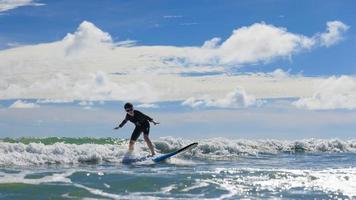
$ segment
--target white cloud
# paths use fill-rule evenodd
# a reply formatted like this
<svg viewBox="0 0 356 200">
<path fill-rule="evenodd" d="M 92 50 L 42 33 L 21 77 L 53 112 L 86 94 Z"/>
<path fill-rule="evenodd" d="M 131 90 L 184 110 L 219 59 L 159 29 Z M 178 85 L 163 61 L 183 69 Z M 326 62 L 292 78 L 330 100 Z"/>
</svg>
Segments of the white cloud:
<svg viewBox="0 0 356 200">
<path fill-rule="evenodd" d="M 9 10 L 14 9 L 21 6 L 41 6 L 45 4 L 40 3 L 35 3 L 35 1 L 33 0 L 0 0 L 0 12 L 3 12 Z"/>
<path fill-rule="evenodd" d="M 80 105 L 83 109 L 88 110 L 89 110 L 93 109 L 94 103 L 95 102 L 89 101 L 81 101 L 77 104 Z"/>
<path fill-rule="evenodd" d="M 269 73 L 270 75 L 276 78 L 287 78 L 291 76 L 289 72 L 290 71 L 285 71 L 282 69 L 278 68 L 273 71 L 274 72 Z"/>
<path fill-rule="evenodd" d="M 274 58 L 289 56 L 302 50 L 309 49 L 314 45 L 315 41 L 305 36 L 291 33 L 284 28 L 276 27 L 275 26 L 262 23 L 257 23 L 248 27 L 244 27 L 234 30 L 232 35 L 225 41 L 224 41 L 219 49 L 219 55 L 221 58 L 221 62 L 227 64 L 234 64 L 253 63 L 263 61 L 268 61 Z"/>
<path fill-rule="evenodd" d="M 115 43 L 115 46 L 128 47 L 132 47 L 136 45 L 137 41 L 133 40 L 126 40 L 124 41 L 120 41 Z"/>
<path fill-rule="evenodd" d="M 327 31 L 324 33 L 320 34 L 320 42 L 322 46 L 324 46 L 328 47 L 337 43 L 341 41 L 343 37 L 343 33 L 347 31 L 349 28 L 349 26 L 339 21 L 330 21 L 328 22 L 327 23 Z"/>
<path fill-rule="evenodd" d="M 25 101 L 19 100 L 17 100 L 17 101 L 13 103 L 13 104 L 9 106 L 9 108 L 16 109 L 25 109 L 36 108 L 40 107 L 40 106 L 34 103 L 29 103 Z"/>
<path fill-rule="evenodd" d="M 91 101 L 82 101 L 78 103 L 80 106 L 92 106 L 95 104 Z"/>
<path fill-rule="evenodd" d="M 6 44 L 6 46 L 11 48 L 18 47 L 22 46 L 22 44 L 15 42 L 10 42 Z"/>
<path fill-rule="evenodd" d="M 239 87 L 233 91 L 228 93 L 225 97 L 217 99 L 214 99 L 206 97 L 201 99 L 199 99 L 192 97 L 183 102 L 182 105 L 184 105 L 192 107 L 210 107 L 231 108 L 244 108 L 256 104 L 256 99 L 255 97 L 251 95 L 247 95 L 246 91 L 243 88 Z"/>
<path fill-rule="evenodd" d="M 181 18 L 184 16 L 178 15 L 167 15 L 163 16 L 163 18 Z"/>
<path fill-rule="evenodd" d="M 106 50 L 111 48 L 113 44 L 112 38 L 111 38 L 110 34 L 106 33 L 99 29 L 93 24 L 89 22 L 85 21 L 84 22 L 80 24 L 80 25 L 74 34 L 70 34 L 70 33 L 63 39 L 63 43 L 66 43 L 65 50 L 66 53 L 69 54 L 73 53 L 77 53 L 81 51 L 87 51 L 91 49 L 95 50 L 95 53 L 99 53 L 97 52 L 101 50 Z"/>
<path fill-rule="evenodd" d="M 72 103 L 73 101 L 73 100 L 57 99 L 38 99 L 36 102 L 36 103 L 41 104 L 47 104 L 51 103 L 56 104 L 68 103 Z"/>
<path fill-rule="evenodd" d="M 221 40 L 221 38 L 217 37 L 213 38 L 211 40 L 205 41 L 202 47 L 204 49 L 212 49 L 217 48 Z"/>
<path fill-rule="evenodd" d="M 180 73 L 228 72 L 230 65 L 235 66 L 258 62 L 265 62 L 275 58 L 289 56 L 300 51 L 308 49 L 315 45 L 316 39 L 288 32 L 285 28 L 277 27 L 263 23 L 257 23 L 249 26 L 236 29 L 230 37 L 223 41 L 219 38 L 214 38 L 205 42 L 202 47 L 148 46 L 137 46 L 134 41 L 113 42 L 109 33 L 104 32 L 91 23 L 84 21 L 75 32 L 64 37 L 63 40 L 51 43 L 19 47 L 0 51 L 0 99 L 25 99 L 30 98 L 76 100 L 118 100 L 139 101 L 145 103 L 159 101 L 184 100 L 190 97 L 209 94 L 214 100 L 233 90 L 237 84 L 260 98 L 295 97 L 310 95 L 310 84 L 314 79 L 302 77 L 290 77 L 282 71 L 275 71 L 274 75 L 266 74 L 232 76 L 216 75 L 218 76 L 181 77 Z M 277 76 L 285 76 L 283 80 L 276 79 Z"/>
<path fill-rule="evenodd" d="M 199 23 L 195 22 L 186 22 L 184 23 L 180 23 L 181 26 L 189 26 L 196 25 Z"/>
<path fill-rule="evenodd" d="M 156 104 L 140 104 L 135 107 L 142 108 L 156 108 L 160 107 Z"/>
<path fill-rule="evenodd" d="M 156 93 L 152 91 L 151 86 L 144 81 L 138 81 L 119 84 L 114 82 L 103 72 L 97 72 L 95 73 L 85 74 L 77 77 L 61 74 L 57 74 L 48 80 L 38 80 L 32 83 L 26 84 L 10 84 L 1 94 L 1 98 L 8 99 L 12 99 L 21 96 L 26 96 L 32 98 L 37 98 L 44 99 L 48 98 L 53 99 L 65 99 L 66 101 L 75 100 L 138 100 L 148 102 L 155 100 Z"/>
<path fill-rule="evenodd" d="M 324 80 L 318 82 L 316 87 L 315 87 L 313 95 L 308 97 L 301 98 L 297 101 L 293 104 L 299 108 L 304 108 L 312 110 L 316 110 L 321 109 L 321 110 L 328 109 L 356 109 L 356 80 L 348 76 L 334 77 L 334 76 Z"/>
<path fill-rule="evenodd" d="M 89 71 L 94 72 L 100 70 L 109 73 L 136 73 L 172 74 L 192 72 L 224 71 L 225 69 L 221 66 L 239 66 L 259 62 L 266 62 L 279 57 L 288 57 L 303 50 L 308 50 L 316 44 L 317 40 L 313 37 L 309 37 L 288 32 L 285 28 L 277 27 L 263 23 L 257 23 L 250 26 L 244 27 L 234 30 L 231 36 L 224 41 L 217 37 L 210 40 L 206 41 L 202 47 L 149 46 L 135 46 L 135 41 L 127 41 L 113 42 L 111 36 L 107 33 L 102 31 L 90 22 L 84 21 L 73 34 L 68 34 L 63 40 L 47 44 L 20 47 L 2 51 L 0 51 L 0 58 L 2 62 L 0 69 L 11 64 L 15 70 L 21 70 L 29 68 L 29 72 L 34 70 L 32 69 L 48 71 L 48 68 L 62 68 L 59 70 L 66 70 Z"/>
</svg>

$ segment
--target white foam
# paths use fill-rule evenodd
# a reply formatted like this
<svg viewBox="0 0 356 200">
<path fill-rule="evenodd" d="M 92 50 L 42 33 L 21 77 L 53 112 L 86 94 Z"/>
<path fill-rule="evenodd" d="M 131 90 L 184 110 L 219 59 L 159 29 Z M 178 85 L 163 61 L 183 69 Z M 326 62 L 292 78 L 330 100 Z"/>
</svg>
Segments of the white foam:
<svg viewBox="0 0 356 200">
<path fill-rule="evenodd" d="M 67 183 L 71 183 L 71 181 L 68 177 L 73 174 L 76 170 L 67 170 L 69 171 L 61 172 L 56 172 L 51 175 L 42 177 L 41 178 L 31 179 L 25 177 L 30 174 L 32 173 L 29 171 L 22 171 L 19 173 L 9 173 L 11 174 L 0 172 L 1 179 L 0 180 L 1 185 L 2 184 L 11 183 L 20 183 L 38 185 L 38 184 L 56 182 Z"/>
<path fill-rule="evenodd" d="M 195 183 L 196 184 L 189 187 L 187 187 L 181 190 L 184 192 L 187 192 L 195 189 L 209 186 L 209 184 L 205 182 L 204 182 L 201 180 L 196 180 Z"/>
<path fill-rule="evenodd" d="M 170 192 L 178 187 L 176 186 L 178 185 L 173 184 L 165 187 L 163 187 L 159 190 L 163 193 L 167 193 Z"/>
<path fill-rule="evenodd" d="M 356 152 L 356 140 L 351 140 L 329 139 L 328 140 L 318 139 L 290 140 L 247 140 L 241 139 L 235 140 L 227 138 L 212 138 L 198 141 L 199 145 L 190 151 L 192 153 L 186 152 L 191 156 L 202 158 L 211 159 L 228 160 L 235 159 L 242 155 L 257 155 L 261 153 L 276 154 L 276 153 L 285 152 L 291 153 L 300 152 Z M 165 151 L 172 149 L 178 149 L 192 142 L 192 141 L 180 139 L 176 139 L 172 137 L 165 137 L 155 142 L 156 146 Z"/>
<path fill-rule="evenodd" d="M 8 143 L 0 141 L 0 151 L 1 155 L 0 160 L 0 166 L 9 166 L 14 165 L 23 166 L 47 164 L 67 164 L 90 163 L 99 163 L 103 161 L 116 162 L 121 162 L 121 159 L 127 148 L 126 144 L 119 145 L 103 144 L 105 145 L 93 144 L 83 144 L 79 145 L 73 144 L 56 143 L 51 145 L 45 145 L 41 143 L 32 143 L 28 144 L 16 143 Z M 142 151 L 143 146 L 139 143 L 136 147 L 138 151 Z"/>
<path fill-rule="evenodd" d="M 191 150 L 179 155 L 170 162 L 173 164 L 181 164 L 185 165 L 194 164 L 189 161 L 190 158 L 208 159 L 217 160 L 227 160 L 236 159 L 243 155 L 257 155 L 262 153 L 273 154 L 284 152 L 292 153 L 299 152 L 356 152 L 356 140 L 347 140 L 331 139 L 327 140 L 317 139 L 310 139 L 294 141 L 290 140 L 234 140 L 226 138 L 214 138 L 210 139 L 199 140 L 199 145 Z M 41 143 L 32 143 L 28 144 L 16 143 L 9 143 L 0 141 L 0 166 L 9 166 L 13 165 L 24 166 L 48 164 L 69 164 L 110 162 L 119 163 L 127 151 L 128 142 L 124 142 L 118 145 L 106 144 L 73 144 L 57 143 L 49 145 L 45 145 Z M 164 137 L 154 141 L 158 153 L 164 153 L 174 151 L 193 142 L 191 141 L 178 138 L 168 137 Z M 145 143 L 141 142 L 137 142 L 135 146 L 136 154 L 141 156 L 149 154 Z"/>
</svg>

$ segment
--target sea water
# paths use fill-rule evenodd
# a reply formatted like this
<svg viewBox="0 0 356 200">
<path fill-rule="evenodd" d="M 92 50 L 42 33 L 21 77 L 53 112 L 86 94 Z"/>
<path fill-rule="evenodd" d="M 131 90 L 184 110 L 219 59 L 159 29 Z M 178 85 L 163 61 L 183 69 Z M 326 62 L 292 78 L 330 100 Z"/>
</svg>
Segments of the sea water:
<svg viewBox="0 0 356 200">
<path fill-rule="evenodd" d="M 108 138 L 21 138 L 17 139 L 1 139 L 0 144 L 0 199 L 149 199 L 356 199 L 356 140 L 340 140 L 336 139 L 324 140 L 311 139 L 295 141 L 269 140 L 234 140 L 223 138 L 216 138 L 199 140 L 199 145 L 192 150 L 176 157 L 165 163 L 156 164 L 150 161 L 126 165 L 121 164 L 121 159 L 125 155 L 128 144 L 127 140 Z M 156 148 L 159 153 L 164 153 L 176 150 L 194 141 L 172 138 L 158 138 L 154 142 Z M 149 151 L 143 142 L 139 141 L 136 146 L 135 154 L 140 155 L 147 155 Z"/>
</svg>

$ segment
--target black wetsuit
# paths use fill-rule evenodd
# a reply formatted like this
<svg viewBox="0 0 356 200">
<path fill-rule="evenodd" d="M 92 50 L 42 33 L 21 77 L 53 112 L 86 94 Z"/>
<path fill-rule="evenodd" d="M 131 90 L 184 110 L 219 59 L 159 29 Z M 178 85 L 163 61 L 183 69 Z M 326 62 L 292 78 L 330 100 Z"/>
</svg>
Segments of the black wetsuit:
<svg viewBox="0 0 356 200">
<path fill-rule="evenodd" d="M 150 117 L 137 110 L 134 110 L 134 115 L 132 116 L 128 114 L 126 114 L 126 116 L 119 126 L 120 128 L 124 126 L 125 125 L 127 121 L 129 121 L 135 124 L 136 127 L 135 128 L 131 136 L 131 140 L 132 140 L 136 141 L 142 132 L 146 135 L 150 134 L 149 133 L 150 127 L 149 121 L 150 122 L 154 120 Z"/>
</svg>

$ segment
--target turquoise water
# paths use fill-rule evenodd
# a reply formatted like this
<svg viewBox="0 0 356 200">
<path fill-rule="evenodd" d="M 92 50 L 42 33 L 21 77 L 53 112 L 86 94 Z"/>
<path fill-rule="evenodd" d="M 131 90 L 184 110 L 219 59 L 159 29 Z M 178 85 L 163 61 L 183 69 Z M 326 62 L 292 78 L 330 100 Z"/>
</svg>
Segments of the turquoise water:
<svg viewBox="0 0 356 200">
<path fill-rule="evenodd" d="M 23 139 L 11 140 L 3 140 L 0 144 L 0 199 L 7 199 L 239 199 L 243 198 L 250 199 L 356 199 L 356 146 L 354 141 L 332 140 L 317 140 L 313 139 L 297 141 L 259 140 L 232 140 L 221 138 L 215 138 L 198 141 L 200 145 L 192 151 L 172 159 L 166 163 L 155 164 L 149 161 L 128 165 L 124 165 L 120 162 L 127 148 L 127 140 L 105 139 L 89 139 L 59 138 L 60 142 L 47 138 L 27 138 L 28 143 Z M 166 152 L 171 151 L 191 142 L 183 139 L 161 138 L 155 141 L 157 152 Z M 142 142 L 136 145 L 136 153 L 140 155 L 147 154 L 148 150 Z M 41 141 L 52 141 L 44 145 Z"/>
</svg>

